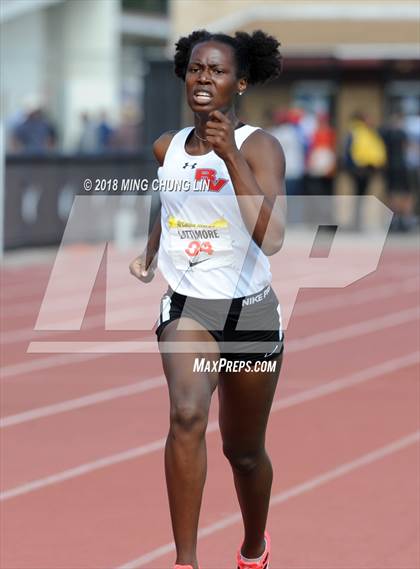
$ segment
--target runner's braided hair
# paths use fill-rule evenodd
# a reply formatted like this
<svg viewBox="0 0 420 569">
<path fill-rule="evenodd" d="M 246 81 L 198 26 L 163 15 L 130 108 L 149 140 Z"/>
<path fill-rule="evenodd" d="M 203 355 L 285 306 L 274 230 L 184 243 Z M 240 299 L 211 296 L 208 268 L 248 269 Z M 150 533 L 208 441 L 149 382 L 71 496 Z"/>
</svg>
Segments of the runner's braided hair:
<svg viewBox="0 0 420 569">
<path fill-rule="evenodd" d="M 185 81 L 188 64 L 193 47 L 197 44 L 209 41 L 216 41 L 227 44 L 233 48 L 235 55 L 237 67 L 237 78 L 245 77 L 249 84 L 263 83 L 280 75 L 282 71 L 282 56 L 279 51 L 280 43 L 273 37 L 260 30 L 255 31 L 251 34 L 244 32 L 236 32 L 234 37 L 225 34 L 217 33 L 213 34 L 205 30 L 193 31 L 189 36 L 181 37 L 176 44 L 176 50 L 174 58 L 175 74 Z"/>
</svg>

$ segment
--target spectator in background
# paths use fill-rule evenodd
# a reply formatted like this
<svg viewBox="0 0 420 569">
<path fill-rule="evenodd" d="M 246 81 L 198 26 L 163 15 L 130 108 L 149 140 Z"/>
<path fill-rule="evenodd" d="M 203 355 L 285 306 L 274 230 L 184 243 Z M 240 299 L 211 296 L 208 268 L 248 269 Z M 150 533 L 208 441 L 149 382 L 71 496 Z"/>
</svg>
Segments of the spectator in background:
<svg viewBox="0 0 420 569">
<path fill-rule="evenodd" d="M 25 153 L 43 153 L 52 150 L 56 147 L 57 139 L 56 129 L 45 113 L 42 102 L 37 97 L 31 97 L 25 100 L 24 105 L 25 110 L 22 119 L 14 127 L 12 134 L 12 150 Z"/>
<path fill-rule="evenodd" d="M 141 143 L 140 136 L 141 138 L 141 119 L 139 112 L 134 104 L 128 103 L 123 108 L 121 112 L 121 122 L 114 134 L 114 145 L 118 151 L 132 152 L 140 149 Z"/>
<path fill-rule="evenodd" d="M 6 138 L 7 152 L 13 153 L 17 151 L 17 142 L 15 138 L 15 131 L 18 126 L 25 120 L 26 114 L 22 108 L 20 108 L 11 115 L 5 118 Z"/>
<path fill-rule="evenodd" d="M 418 217 L 420 205 L 420 114 L 411 114 L 406 116 L 404 128 L 407 136 L 406 155 L 406 162 L 408 173 L 408 178 L 409 186 L 413 201 L 411 215 L 406 217 L 410 227 L 418 226 Z"/>
<path fill-rule="evenodd" d="M 97 137 L 98 151 L 101 152 L 112 150 L 113 142 L 114 131 L 109 122 L 107 114 L 105 111 L 101 111 L 99 118 L 99 122 L 96 129 Z"/>
<path fill-rule="evenodd" d="M 299 110 L 299 128 L 302 134 L 303 144 L 304 142 L 305 157 L 307 157 L 310 145 L 317 127 L 317 115 L 311 110 Z"/>
<path fill-rule="evenodd" d="M 286 172 L 285 179 L 287 196 L 289 196 L 293 199 L 288 200 L 288 221 L 292 223 L 301 223 L 303 220 L 303 203 L 305 163 L 305 152 L 304 137 L 299 125 L 301 114 L 300 110 L 289 110 L 274 112 L 273 119 L 274 126 L 268 131 L 278 139 L 282 146 L 286 160 Z"/>
<path fill-rule="evenodd" d="M 97 125 L 95 121 L 91 118 L 88 112 L 85 111 L 80 114 L 81 125 L 81 129 L 79 139 L 77 146 L 77 152 L 87 154 L 98 152 L 99 147 L 98 142 Z"/>
<path fill-rule="evenodd" d="M 413 204 L 412 194 L 410 190 L 406 157 L 406 153 L 408 142 L 408 138 L 404 129 L 403 115 L 398 112 L 394 112 L 390 115 L 389 120 L 381 130 L 382 135 L 386 146 L 388 160 L 385 170 L 385 180 L 388 197 L 389 207 L 394 211 L 394 215 L 391 225 L 391 231 L 407 231 L 409 228 L 408 218 L 412 216 Z"/>
<path fill-rule="evenodd" d="M 329 122 L 329 116 L 325 113 L 320 113 L 317 117 L 317 123 L 312 138 L 309 144 L 306 163 L 306 193 L 310 196 L 319 196 L 319 199 L 310 202 L 306 218 L 310 221 L 322 220 L 322 223 L 329 225 L 333 223 L 333 218 L 331 204 L 331 197 L 333 193 L 333 188 L 334 178 L 336 171 L 336 136 L 334 131 Z"/>
<path fill-rule="evenodd" d="M 373 175 L 378 169 L 385 167 L 387 159 L 384 141 L 376 130 L 369 122 L 363 113 L 355 113 L 352 118 L 349 131 L 346 139 L 344 160 L 350 176 L 352 177 L 355 189 L 355 193 L 358 197 L 356 204 L 354 220 L 352 228 L 357 231 L 361 230 L 362 203 L 361 197 L 367 194 L 368 188 Z"/>
</svg>

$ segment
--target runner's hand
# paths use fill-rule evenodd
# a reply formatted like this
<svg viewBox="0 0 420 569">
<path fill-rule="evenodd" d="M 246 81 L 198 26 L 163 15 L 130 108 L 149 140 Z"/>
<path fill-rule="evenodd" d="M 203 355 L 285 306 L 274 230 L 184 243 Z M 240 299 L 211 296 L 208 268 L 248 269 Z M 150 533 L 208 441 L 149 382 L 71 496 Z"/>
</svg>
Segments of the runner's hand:
<svg viewBox="0 0 420 569">
<path fill-rule="evenodd" d="M 156 266 L 156 257 L 150 262 L 146 263 L 147 258 L 146 253 L 143 253 L 137 257 L 130 263 L 129 268 L 131 274 L 140 280 L 145 283 L 149 283 L 154 277 L 154 270 Z"/>
<path fill-rule="evenodd" d="M 208 142 L 211 144 L 214 151 L 218 156 L 224 160 L 238 151 L 235 140 L 234 130 L 234 126 L 228 117 L 226 117 L 220 110 L 214 110 L 209 115 L 209 121 L 207 121 L 205 131 L 205 136 Z"/>
</svg>

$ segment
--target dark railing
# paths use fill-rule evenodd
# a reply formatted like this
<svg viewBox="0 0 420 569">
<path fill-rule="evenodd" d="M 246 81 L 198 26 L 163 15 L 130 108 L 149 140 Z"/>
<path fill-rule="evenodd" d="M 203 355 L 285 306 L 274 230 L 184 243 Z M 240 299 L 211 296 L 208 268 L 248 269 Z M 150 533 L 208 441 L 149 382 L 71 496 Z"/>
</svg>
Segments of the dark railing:
<svg viewBox="0 0 420 569">
<path fill-rule="evenodd" d="M 135 180 L 146 179 L 151 180 L 156 177 L 157 165 L 151 150 L 152 142 L 165 131 L 180 128 L 182 82 L 174 75 L 172 61 L 148 61 L 149 70 L 145 83 L 143 137 L 144 151 L 137 153 L 115 153 L 84 155 L 66 155 L 49 153 L 42 155 L 10 155 L 6 156 L 4 220 L 4 249 L 31 246 L 39 246 L 56 244 L 60 242 L 75 195 L 85 192 L 84 179 L 92 180 L 93 188 L 90 195 L 98 195 L 106 191 L 94 192 L 96 180 L 101 180 L 103 185 L 115 180 Z M 116 195 L 111 186 L 107 193 Z M 144 191 L 140 190 L 137 195 L 145 195 Z M 144 7 L 148 2 L 139 2 Z M 162 0 L 161 7 L 167 4 Z M 130 190 L 130 195 L 136 194 Z"/>
<path fill-rule="evenodd" d="M 126 194 L 133 195 L 150 195 L 150 191 L 139 190 L 133 191 L 133 183 L 140 180 L 152 181 L 156 176 L 157 165 L 150 148 L 143 152 L 132 154 L 72 155 L 8 155 L 6 161 L 4 219 L 4 243 L 5 249 L 21 247 L 53 245 L 60 243 L 75 196 L 84 194 L 93 196 Z M 91 182 L 92 188 L 86 192 L 86 179 Z M 123 181 L 134 180 L 129 190 L 129 185 L 123 185 Z"/>
</svg>

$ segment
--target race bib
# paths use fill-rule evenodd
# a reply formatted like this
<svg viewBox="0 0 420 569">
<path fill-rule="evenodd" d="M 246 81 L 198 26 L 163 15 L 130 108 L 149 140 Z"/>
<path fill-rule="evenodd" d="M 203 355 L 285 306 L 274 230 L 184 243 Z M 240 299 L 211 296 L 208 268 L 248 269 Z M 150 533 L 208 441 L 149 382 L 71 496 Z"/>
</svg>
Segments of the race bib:
<svg viewBox="0 0 420 569">
<path fill-rule="evenodd" d="M 209 224 L 198 224 L 187 221 L 181 220 L 171 216 L 168 221 L 168 225 L 170 240 L 169 252 L 176 268 L 184 271 L 188 269 L 204 271 L 231 265 L 233 261 L 233 255 L 232 242 L 228 222 L 222 218 L 215 221 Z"/>
</svg>

